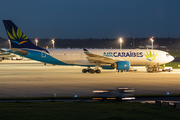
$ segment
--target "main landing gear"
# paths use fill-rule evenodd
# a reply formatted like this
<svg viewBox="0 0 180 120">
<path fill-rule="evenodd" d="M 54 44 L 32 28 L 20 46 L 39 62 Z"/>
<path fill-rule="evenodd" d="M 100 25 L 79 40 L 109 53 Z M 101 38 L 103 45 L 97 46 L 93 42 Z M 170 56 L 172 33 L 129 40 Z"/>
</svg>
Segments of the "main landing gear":
<svg viewBox="0 0 180 120">
<path fill-rule="evenodd" d="M 97 70 L 89 68 L 88 69 L 84 69 L 83 68 L 82 73 L 88 73 L 86 72 L 92 73 L 92 74 L 96 72 L 97 73 L 101 73 L 100 69 L 95 69 Z"/>
<path fill-rule="evenodd" d="M 92 73 L 92 74 L 96 72 L 97 74 L 98 72 L 98 74 L 102 72 L 100 71 L 102 70 L 98 69 L 101 65 L 101 63 L 100 62 L 96 62 L 95 65 L 95 69 L 91 69 L 89 66 L 87 69 L 84 69 L 83 68 L 82 73 L 88 73 L 86 72 Z"/>
<path fill-rule="evenodd" d="M 123 70 L 121 70 L 122 74 L 123 72 Z M 118 70 L 118 74 L 119 72 L 120 70 Z"/>
</svg>

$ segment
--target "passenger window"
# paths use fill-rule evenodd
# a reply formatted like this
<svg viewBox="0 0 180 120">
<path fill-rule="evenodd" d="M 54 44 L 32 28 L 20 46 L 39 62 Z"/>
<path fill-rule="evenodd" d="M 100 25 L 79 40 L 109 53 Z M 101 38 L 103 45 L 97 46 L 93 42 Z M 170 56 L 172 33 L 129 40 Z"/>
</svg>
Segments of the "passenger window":
<svg viewBox="0 0 180 120">
<path fill-rule="evenodd" d="M 170 56 L 168 55 L 170 54 L 166 54 L 166 57 Z"/>
</svg>

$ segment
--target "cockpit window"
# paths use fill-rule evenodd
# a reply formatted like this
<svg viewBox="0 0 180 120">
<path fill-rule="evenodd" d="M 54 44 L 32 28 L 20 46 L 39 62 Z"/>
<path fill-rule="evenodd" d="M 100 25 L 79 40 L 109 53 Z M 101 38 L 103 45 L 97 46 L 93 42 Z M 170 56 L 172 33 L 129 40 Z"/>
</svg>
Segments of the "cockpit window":
<svg viewBox="0 0 180 120">
<path fill-rule="evenodd" d="M 170 54 L 166 54 L 166 57 L 170 56 L 168 55 Z"/>
</svg>

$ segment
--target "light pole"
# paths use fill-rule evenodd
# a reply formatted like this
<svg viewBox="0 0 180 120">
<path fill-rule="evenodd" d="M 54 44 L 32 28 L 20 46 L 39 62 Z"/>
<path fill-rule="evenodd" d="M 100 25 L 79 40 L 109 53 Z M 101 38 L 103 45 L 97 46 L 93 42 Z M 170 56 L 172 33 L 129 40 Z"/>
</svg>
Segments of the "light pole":
<svg viewBox="0 0 180 120">
<path fill-rule="evenodd" d="M 35 40 L 36 44 L 37 47 L 38 41 L 37 37 Z"/>
<path fill-rule="evenodd" d="M 122 41 L 123 43 L 122 38 L 119 38 L 120 45 L 120 49 L 122 49 Z"/>
<path fill-rule="evenodd" d="M 8 38 L 9 47 L 11 50 L 11 42 Z"/>
<path fill-rule="evenodd" d="M 149 39 L 152 41 L 152 50 L 153 48 L 153 41 L 154 43 L 153 37 Z"/>
<path fill-rule="evenodd" d="M 135 37 L 133 37 L 133 48 L 135 48 L 135 42 L 134 44 Z"/>
<path fill-rule="evenodd" d="M 55 42 L 54 38 L 51 40 L 53 45 L 53 50 L 54 48 Z"/>
</svg>

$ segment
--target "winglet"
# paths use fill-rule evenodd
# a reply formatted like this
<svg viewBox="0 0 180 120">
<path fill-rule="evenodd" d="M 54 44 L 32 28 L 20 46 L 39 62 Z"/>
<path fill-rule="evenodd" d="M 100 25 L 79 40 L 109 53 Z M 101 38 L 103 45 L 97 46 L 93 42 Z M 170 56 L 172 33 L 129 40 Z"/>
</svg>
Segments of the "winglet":
<svg viewBox="0 0 180 120">
<path fill-rule="evenodd" d="M 86 54 L 91 53 L 85 48 L 83 48 L 85 54 L 86 52 Z"/>
<path fill-rule="evenodd" d="M 85 48 L 83 48 L 84 51 L 89 51 Z"/>
</svg>

